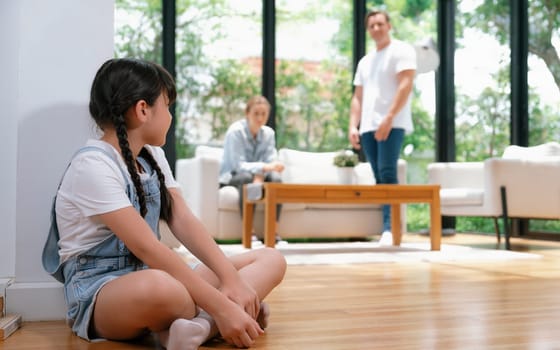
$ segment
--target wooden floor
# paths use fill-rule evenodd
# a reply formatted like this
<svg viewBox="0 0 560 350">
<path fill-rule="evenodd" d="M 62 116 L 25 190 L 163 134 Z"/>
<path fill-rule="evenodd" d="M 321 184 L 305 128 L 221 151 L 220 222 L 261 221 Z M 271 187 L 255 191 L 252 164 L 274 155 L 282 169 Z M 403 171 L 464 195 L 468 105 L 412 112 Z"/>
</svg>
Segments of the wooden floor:
<svg viewBox="0 0 560 350">
<path fill-rule="evenodd" d="M 289 266 L 284 282 L 267 299 L 272 309 L 271 324 L 264 336 L 259 338 L 254 349 L 280 350 L 295 349 L 347 350 L 354 349 L 560 349 L 560 242 L 512 239 L 512 249 L 542 254 L 543 259 L 490 263 L 384 263 L 338 266 Z M 21 350 L 25 349 L 48 350 L 82 349 L 103 350 L 159 349 L 157 342 L 150 338 L 136 343 L 120 343 L 112 342 L 88 343 L 74 336 L 63 322 L 34 322 L 23 324 L 22 328 L 0 344 L 0 349 Z M 491 236 L 458 234 L 443 238 L 443 243 L 495 248 L 495 238 Z M 205 345 L 202 349 L 231 348 L 225 344 L 216 341 Z M 404 236 L 404 241 L 427 240 L 427 236 L 409 235 Z"/>
</svg>

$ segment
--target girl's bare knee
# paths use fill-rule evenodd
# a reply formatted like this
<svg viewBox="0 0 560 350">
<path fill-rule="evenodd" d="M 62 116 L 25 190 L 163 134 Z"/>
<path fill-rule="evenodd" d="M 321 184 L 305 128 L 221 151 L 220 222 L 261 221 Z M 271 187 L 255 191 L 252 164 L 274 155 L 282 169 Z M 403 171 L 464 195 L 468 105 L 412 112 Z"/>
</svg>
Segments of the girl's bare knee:
<svg viewBox="0 0 560 350">
<path fill-rule="evenodd" d="M 271 272 L 274 271 L 277 277 L 277 283 L 279 283 L 283 278 L 285 274 L 287 266 L 286 260 L 282 253 L 278 250 L 274 248 L 266 247 L 267 248 L 260 249 L 260 253 L 259 260 L 262 260 L 269 267 Z"/>
<path fill-rule="evenodd" d="M 148 303 L 155 311 L 163 313 L 169 313 L 177 317 L 190 318 L 196 316 L 196 307 L 194 302 L 187 289 L 176 279 L 165 271 L 161 270 L 152 269 L 147 271 L 143 284 L 143 288 L 145 288 L 145 293 L 149 293 Z"/>
</svg>

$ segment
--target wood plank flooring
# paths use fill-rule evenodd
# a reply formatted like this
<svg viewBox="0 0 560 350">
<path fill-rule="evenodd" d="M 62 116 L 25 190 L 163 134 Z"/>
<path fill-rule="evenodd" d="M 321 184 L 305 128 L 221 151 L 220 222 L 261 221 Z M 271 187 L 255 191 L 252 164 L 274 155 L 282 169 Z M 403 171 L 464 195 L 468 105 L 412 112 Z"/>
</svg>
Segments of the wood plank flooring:
<svg viewBox="0 0 560 350">
<path fill-rule="evenodd" d="M 529 240 L 512 238 L 512 250 L 532 252 L 543 255 L 542 259 L 487 263 L 459 262 L 437 263 L 384 263 L 331 266 L 289 266 L 285 281 L 267 298 L 272 310 L 269 328 L 252 349 L 273 350 L 300 349 L 343 350 L 349 349 L 560 349 L 560 258 L 560 242 Z M 89 343 L 74 336 L 64 322 L 27 322 L 16 332 L 0 344 L 0 349 L 21 350 L 25 349 L 48 350 L 82 349 L 105 350 L 160 349 L 156 340 L 149 338 L 133 343 L 106 342 Z M 495 249 L 495 237 L 469 234 L 458 234 L 443 238 L 442 244 L 460 244 Z M 232 348 L 225 344 L 215 340 L 204 345 L 200 350 Z M 427 240 L 426 236 L 407 234 L 404 241 Z"/>
</svg>

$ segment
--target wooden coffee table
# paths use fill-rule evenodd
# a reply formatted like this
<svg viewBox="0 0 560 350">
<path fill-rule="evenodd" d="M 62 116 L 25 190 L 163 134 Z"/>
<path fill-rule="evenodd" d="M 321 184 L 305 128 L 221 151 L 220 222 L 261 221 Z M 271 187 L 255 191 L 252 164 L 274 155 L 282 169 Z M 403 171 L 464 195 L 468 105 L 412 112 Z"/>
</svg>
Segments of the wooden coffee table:
<svg viewBox="0 0 560 350">
<path fill-rule="evenodd" d="M 281 203 L 377 203 L 391 205 L 391 221 L 393 245 L 399 246 L 401 242 L 401 218 L 400 205 L 406 203 L 428 203 L 430 207 L 430 236 L 431 250 L 440 250 L 441 240 L 440 185 L 408 185 L 404 184 L 388 185 L 345 185 L 301 184 L 269 183 L 262 183 L 263 189 L 263 196 L 257 200 L 251 200 L 247 198 L 247 187 L 243 188 L 245 192 L 243 207 L 243 229 L 242 242 L 244 247 L 251 248 L 251 237 L 255 204 L 260 203 L 264 204 L 265 216 L 265 247 L 275 247 L 276 223 L 276 204 Z"/>
</svg>

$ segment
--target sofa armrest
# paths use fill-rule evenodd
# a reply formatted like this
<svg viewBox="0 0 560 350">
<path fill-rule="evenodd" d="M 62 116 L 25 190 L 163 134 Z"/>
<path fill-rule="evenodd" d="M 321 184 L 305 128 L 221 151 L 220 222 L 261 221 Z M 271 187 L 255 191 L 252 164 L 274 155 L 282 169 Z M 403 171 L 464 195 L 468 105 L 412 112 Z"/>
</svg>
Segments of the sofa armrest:
<svg viewBox="0 0 560 350">
<path fill-rule="evenodd" d="M 176 163 L 176 179 L 180 184 L 183 196 L 187 204 L 192 211 L 202 222 L 210 232 L 217 232 L 218 219 L 219 181 L 219 161 L 214 158 L 203 156 L 185 159 L 178 159 Z"/>
<path fill-rule="evenodd" d="M 500 187 L 504 186 L 506 190 L 508 215 L 512 217 L 529 218 L 556 219 L 560 218 L 560 177 L 560 160 L 537 160 L 492 158 L 485 161 L 486 185 L 485 191 L 491 192 L 493 197 L 500 201 L 497 205 L 501 206 Z"/>
<path fill-rule="evenodd" d="M 398 159 L 397 170 L 398 183 L 401 184 L 407 184 L 407 161 L 404 159 Z"/>
<path fill-rule="evenodd" d="M 433 184 L 439 184 L 442 189 L 451 188 L 484 188 L 484 162 L 438 162 L 428 164 L 428 183 Z"/>
</svg>

